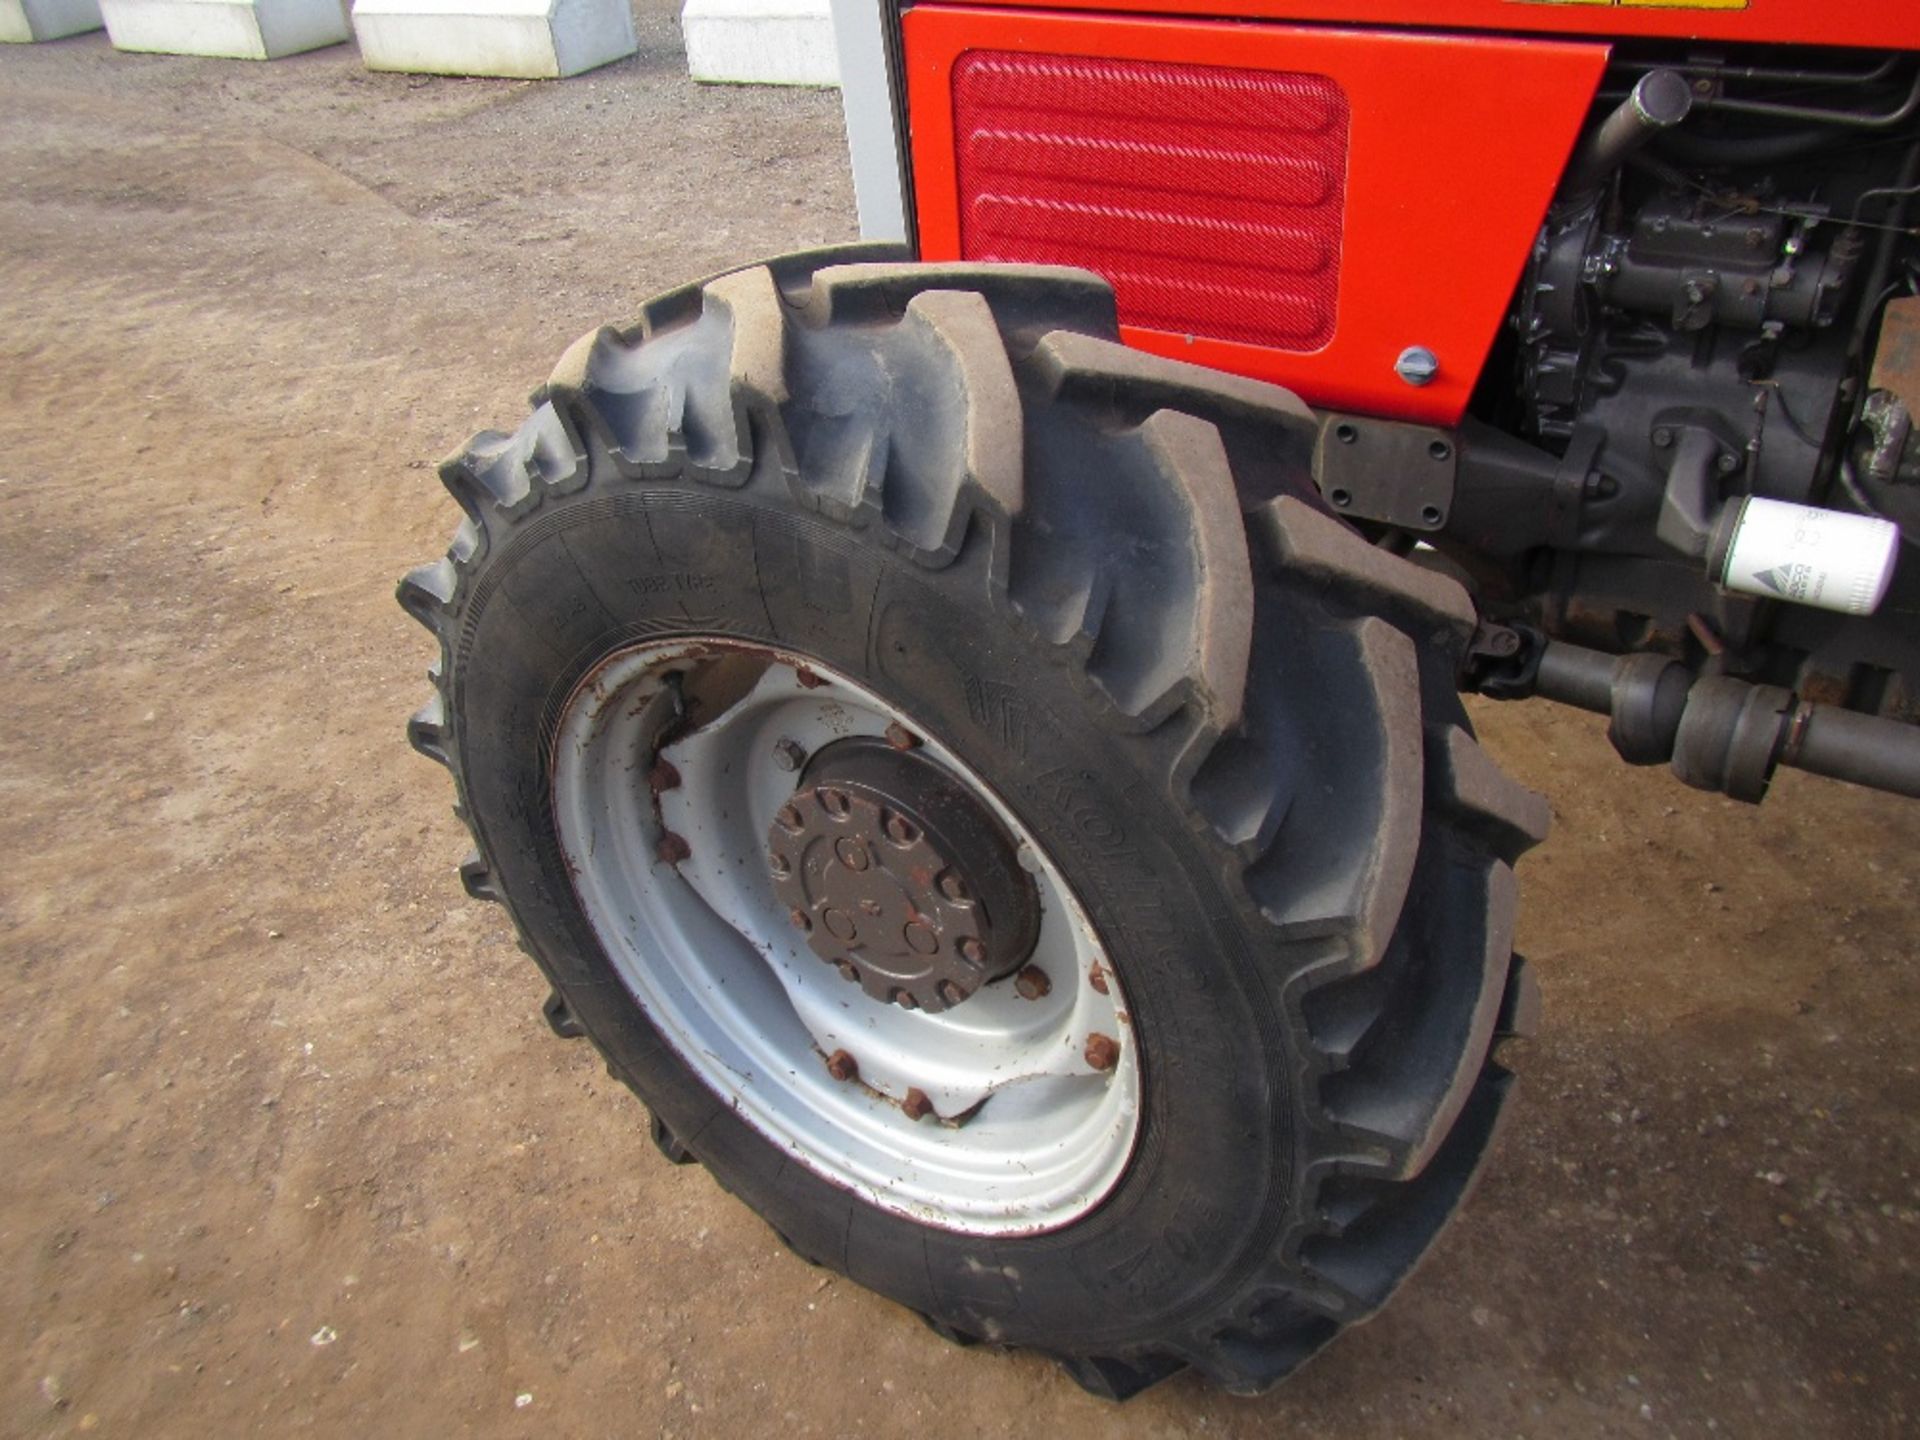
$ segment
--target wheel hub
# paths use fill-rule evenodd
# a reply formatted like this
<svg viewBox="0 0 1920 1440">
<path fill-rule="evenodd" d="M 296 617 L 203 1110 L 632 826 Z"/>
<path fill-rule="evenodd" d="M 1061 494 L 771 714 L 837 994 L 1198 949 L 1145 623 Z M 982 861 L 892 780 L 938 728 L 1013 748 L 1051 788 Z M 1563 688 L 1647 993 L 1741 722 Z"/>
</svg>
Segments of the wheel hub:
<svg viewBox="0 0 1920 1440">
<path fill-rule="evenodd" d="M 1033 948 L 1041 923 L 1035 887 L 1018 864 L 1014 844 L 983 803 L 951 772 L 925 755 L 870 737 L 855 737 L 830 743 L 814 756 L 768 831 L 768 864 L 776 892 L 813 952 L 876 1000 L 933 1013 L 953 1008 L 986 984 L 1019 970 Z"/>
</svg>

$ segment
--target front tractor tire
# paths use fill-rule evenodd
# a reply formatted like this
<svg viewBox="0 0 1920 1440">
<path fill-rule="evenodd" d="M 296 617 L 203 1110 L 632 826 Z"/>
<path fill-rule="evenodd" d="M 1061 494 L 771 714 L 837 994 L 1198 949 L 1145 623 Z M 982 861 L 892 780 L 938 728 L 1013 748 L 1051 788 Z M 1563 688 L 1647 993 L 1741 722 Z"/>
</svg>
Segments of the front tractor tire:
<svg viewBox="0 0 1920 1440">
<path fill-rule="evenodd" d="M 516 434 L 482 433 L 441 474 L 467 515 L 446 558 L 406 577 L 399 600 L 441 643 L 432 698 L 409 727 L 414 745 L 449 768 L 476 849 L 460 870 L 474 896 L 504 903 L 551 986 L 554 1029 L 588 1036 L 648 1107 L 664 1154 L 703 1163 L 798 1252 L 914 1309 L 944 1335 L 1045 1351 L 1093 1392 L 1120 1399 L 1186 1366 L 1237 1393 L 1262 1390 L 1384 1301 L 1459 1202 L 1491 1136 L 1510 1078 L 1491 1052 L 1534 1008 L 1511 942 L 1514 859 L 1544 834 L 1544 804 L 1501 776 L 1473 739 L 1454 684 L 1475 616 L 1459 588 L 1368 545 L 1319 507 L 1306 473 L 1313 419 L 1289 394 L 1124 349 L 1104 282 L 1071 270 L 859 263 L 831 252 L 738 271 L 650 302 L 633 328 L 600 330 L 571 347 Z"/>
</svg>

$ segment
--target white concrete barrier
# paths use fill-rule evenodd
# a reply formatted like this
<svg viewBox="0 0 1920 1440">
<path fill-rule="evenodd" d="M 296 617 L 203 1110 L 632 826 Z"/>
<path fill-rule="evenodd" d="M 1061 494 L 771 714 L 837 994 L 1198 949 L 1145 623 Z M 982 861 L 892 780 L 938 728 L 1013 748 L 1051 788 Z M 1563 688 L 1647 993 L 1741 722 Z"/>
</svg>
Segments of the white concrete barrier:
<svg viewBox="0 0 1920 1440">
<path fill-rule="evenodd" d="M 102 28 L 99 0 L 0 0 L 0 42 L 25 43 L 57 39 Z"/>
<path fill-rule="evenodd" d="M 350 31 L 339 0 L 98 0 L 111 43 L 120 50 L 252 59 L 271 59 L 345 42 Z"/>
<path fill-rule="evenodd" d="M 556 78 L 576 74 L 633 54 L 638 46 L 629 0 L 354 0 L 353 26 L 366 66 L 378 70 L 524 78 Z"/>
<path fill-rule="evenodd" d="M 687 0 L 681 15 L 690 73 L 697 81 L 830 86 L 839 83 L 839 72 L 829 0 Z"/>
</svg>

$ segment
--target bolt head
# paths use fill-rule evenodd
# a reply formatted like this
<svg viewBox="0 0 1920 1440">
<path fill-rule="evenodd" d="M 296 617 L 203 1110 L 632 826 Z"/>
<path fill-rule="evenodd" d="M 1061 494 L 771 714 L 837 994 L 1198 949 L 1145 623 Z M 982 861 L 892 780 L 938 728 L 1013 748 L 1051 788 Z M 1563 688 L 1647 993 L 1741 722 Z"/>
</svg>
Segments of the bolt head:
<svg viewBox="0 0 1920 1440">
<path fill-rule="evenodd" d="M 985 947 L 978 937 L 967 936 L 958 941 L 958 951 L 962 958 L 970 963 L 979 964 L 985 959 Z"/>
<path fill-rule="evenodd" d="M 963 991 L 957 983 L 949 979 L 940 981 L 937 987 L 937 992 L 945 1004 L 950 1007 L 959 1005 L 967 996 L 967 992 Z"/>
<path fill-rule="evenodd" d="M 943 872 L 938 879 L 938 888 L 945 898 L 956 903 L 968 903 L 970 899 L 970 891 L 964 879 L 957 871 L 950 869 Z"/>
<path fill-rule="evenodd" d="M 777 879 L 786 879 L 791 873 L 791 864 L 784 854 L 775 853 L 769 856 L 769 869 L 772 876 Z"/>
<path fill-rule="evenodd" d="M 914 843 L 919 837 L 919 830 L 911 821 L 896 813 L 888 812 L 883 821 L 883 829 L 887 836 L 896 843 L 904 846 Z"/>
<path fill-rule="evenodd" d="M 776 815 L 776 820 L 779 825 L 790 833 L 799 833 L 804 827 L 804 820 L 797 808 L 790 804 L 783 807 Z"/>
<path fill-rule="evenodd" d="M 902 1102 L 902 1110 L 908 1119 L 917 1122 L 932 1112 L 933 1108 L 929 1099 L 923 1091 L 917 1088 L 910 1088 Z"/>
<path fill-rule="evenodd" d="M 888 744 L 895 749 L 904 750 L 915 748 L 921 743 L 918 737 L 898 722 L 892 722 L 886 727 L 885 738 Z"/>
<path fill-rule="evenodd" d="M 812 928 L 812 921 L 809 915 L 803 910 L 796 907 L 790 910 L 789 918 L 794 927 L 804 933 L 810 932 Z"/>
<path fill-rule="evenodd" d="M 1394 367 L 1395 373 L 1407 384 L 1418 387 L 1428 385 L 1439 372 L 1439 361 L 1434 352 L 1424 346 L 1414 345 L 1404 349 L 1396 360 Z"/>
<path fill-rule="evenodd" d="M 1096 960 L 1091 967 L 1088 976 L 1090 987 L 1097 993 L 1106 996 L 1109 992 L 1109 984 L 1106 971 Z"/>
<path fill-rule="evenodd" d="M 837 1050 L 827 1057 L 826 1066 L 831 1077 L 837 1081 L 845 1082 L 857 1078 L 859 1071 L 858 1061 L 845 1050 Z"/>
<path fill-rule="evenodd" d="M 775 765 L 783 771 L 792 772 L 799 770 L 806 757 L 804 749 L 796 742 L 789 738 L 782 738 L 775 743 L 773 757 Z"/>
<path fill-rule="evenodd" d="M 843 818 L 850 812 L 851 800 L 845 792 L 829 787 L 823 787 L 815 792 L 817 802 L 826 813 L 835 818 Z"/>
<path fill-rule="evenodd" d="M 1037 966 L 1030 964 L 1017 973 L 1014 984 L 1015 991 L 1021 998 L 1032 1001 L 1043 998 L 1050 993 L 1051 983 L 1046 973 Z"/>
<path fill-rule="evenodd" d="M 918 1008 L 917 1000 L 911 993 L 905 990 L 897 990 L 893 997 L 896 1004 L 904 1010 L 912 1011 Z"/>
<path fill-rule="evenodd" d="M 1097 1032 L 1089 1035 L 1083 1053 L 1087 1064 L 1095 1071 L 1104 1072 L 1113 1069 L 1119 1059 L 1119 1045 L 1112 1037 Z"/>
</svg>

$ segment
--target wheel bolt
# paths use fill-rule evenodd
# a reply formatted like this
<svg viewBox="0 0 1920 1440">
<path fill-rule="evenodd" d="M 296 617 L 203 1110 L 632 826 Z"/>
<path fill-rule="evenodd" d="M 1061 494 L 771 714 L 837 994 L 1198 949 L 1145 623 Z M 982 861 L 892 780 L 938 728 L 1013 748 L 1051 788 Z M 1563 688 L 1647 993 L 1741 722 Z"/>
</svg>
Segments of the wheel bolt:
<svg viewBox="0 0 1920 1440">
<path fill-rule="evenodd" d="M 798 771 L 805 759 L 805 752 L 799 744 L 790 738 L 782 738 L 775 743 L 773 757 L 775 765 L 782 771 L 791 772 Z"/>
<path fill-rule="evenodd" d="M 923 1091 L 917 1088 L 910 1088 L 902 1102 L 903 1113 L 911 1120 L 917 1122 L 933 1111 L 933 1107 L 929 1099 Z"/>
<path fill-rule="evenodd" d="M 912 1011 L 918 1008 L 917 1000 L 911 993 L 905 990 L 896 990 L 892 997 L 894 1001 L 902 1009 Z"/>
<path fill-rule="evenodd" d="M 790 910 L 789 917 L 792 924 L 803 933 L 809 933 L 812 928 L 812 921 L 806 912 L 796 907 Z"/>
<path fill-rule="evenodd" d="M 938 887 L 943 896 L 956 903 L 966 903 L 971 896 L 965 881 L 957 871 L 950 869 L 941 874 L 938 880 Z"/>
<path fill-rule="evenodd" d="M 859 1071 L 858 1061 L 843 1049 L 834 1051 L 826 1060 L 827 1071 L 834 1080 L 844 1082 L 857 1078 Z"/>
<path fill-rule="evenodd" d="M 791 872 L 791 864 L 784 855 L 776 853 L 770 856 L 769 863 L 770 873 L 777 879 L 787 878 Z"/>
<path fill-rule="evenodd" d="M 885 738 L 890 746 L 898 750 L 910 750 L 920 745 L 920 739 L 898 722 L 892 722 L 886 727 Z"/>
<path fill-rule="evenodd" d="M 966 936 L 958 942 L 958 950 L 961 957 L 970 963 L 979 964 L 985 959 L 985 949 L 981 941 L 976 936 Z"/>
<path fill-rule="evenodd" d="M 832 788 L 822 788 L 816 792 L 816 798 L 822 809 L 835 818 L 844 818 L 850 810 L 850 800 L 846 793 Z"/>
<path fill-rule="evenodd" d="M 888 813 L 883 822 L 883 829 L 889 838 L 901 845 L 909 845 L 918 839 L 919 831 L 911 822 L 901 815 Z"/>
<path fill-rule="evenodd" d="M 859 978 L 859 971 L 850 961 L 842 960 L 836 963 L 836 969 L 843 980 L 850 982 L 857 982 Z"/>
<path fill-rule="evenodd" d="M 1017 973 L 1014 986 L 1016 993 L 1022 998 L 1031 1001 L 1041 999 L 1050 993 L 1051 983 L 1046 973 L 1037 966 L 1030 964 Z"/>
<path fill-rule="evenodd" d="M 1092 989 L 1098 994 L 1105 995 L 1109 994 L 1109 985 L 1106 970 L 1096 961 L 1091 967 L 1089 973 L 1089 983 Z"/>
<path fill-rule="evenodd" d="M 1113 1069 L 1119 1057 L 1119 1046 L 1113 1038 L 1097 1032 L 1089 1035 L 1084 1050 L 1085 1061 L 1093 1070 L 1103 1072 Z"/>
<path fill-rule="evenodd" d="M 968 996 L 954 980 L 948 979 L 940 981 L 937 987 L 937 992 L 945 1004 L 949 1007 L 957 1006 Z"/>
<path fill-rule="evenodd" d="M 804 821 L 797 808 L 790 804 L 785 806 L 777 813 L 776 820 L 779 825 L 791 833 L 797 833 L 804 828 Z"/>
</svg>

